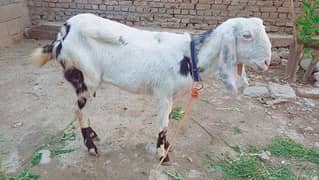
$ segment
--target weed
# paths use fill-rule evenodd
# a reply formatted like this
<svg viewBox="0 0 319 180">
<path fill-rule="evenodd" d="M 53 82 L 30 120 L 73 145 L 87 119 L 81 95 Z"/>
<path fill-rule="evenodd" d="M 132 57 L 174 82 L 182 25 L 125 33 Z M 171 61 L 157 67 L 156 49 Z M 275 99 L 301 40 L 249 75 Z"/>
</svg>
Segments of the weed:
<svg viewBox="0 0 319 180">
<path fill-rule="evenodd" d="M 171 118 L 178 121 L 179 120 L 182 118 L 185 112 L 183 111 L 182 107 L 177 107 L 173 108 L 173 109 L 170 115 Z"/>
<path fill-rule="evenodd" d="M 166 171 L 166 174 L 172 177 L 173 179 L 174 180 L 185 180 L 184 176 L 178 172 L 176 171 L 168 171 L 170 170 Z"/>
<path fill-rule="evenodd" d="M 295 179 L 295 175 L 290 171 L 288 167 L 282 165 L 280 166 L 276 166 L 270 163 L 264 164 L 257 156 L 249 154 L 243 153 L 236 159 L 231 159 L 230 157 L 226 156 L 218 162 L 214 162 L 210 164 L 209 169 L 212 170 L 218 170 L 223 172 L 223 175 L 221 179 L 225 180 L 236 179 L 284 179 L 286 180 Z"/>
<path fill-rule="evenodd" d="M 3 180 L 36 180 L 40 179 L 40 176 L 36 174 L 30 172 L 26 170 L 24 171 L 19 175 L 17 176 L 10 176 L 5 173 L 6 172 L 0 171 L 0 179 Z"/>
<path fill-rule="evenodd" d="M 273 155 L 289 158 L 295 158 L 303 160 L 307 160 L 314 163 L 319 164 L 319 151 L 313 148 L 308 148 L 301 144 L 297 143 L 291 139 L 287 138 L 278 137 L 273 139 L 271 144 L 266 147 L 266 150 L 270 151 Z"/>
<path fill-rule="evenodd" d="M 198 99 L 202 102 L 207 103 L 205 104 L 210 104 L 210 102 L 206 99 L 199 98 L 201 99 Z"/>
<path fill-rule="evenodd" d="M 241 134 L 242 132 L 242 131 L 239 127 L 235 126 L 237 127 L 233 127 L 233 133 L 236 134 Z"/>
</svg>

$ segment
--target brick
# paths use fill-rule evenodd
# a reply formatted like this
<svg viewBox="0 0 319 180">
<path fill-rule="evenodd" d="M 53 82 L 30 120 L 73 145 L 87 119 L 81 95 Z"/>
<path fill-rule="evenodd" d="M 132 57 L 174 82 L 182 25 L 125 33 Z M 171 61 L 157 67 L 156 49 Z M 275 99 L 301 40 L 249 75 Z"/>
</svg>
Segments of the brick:
<svg viewBox="0 0 319 180">
<path fill-rule="evenodd" d="M 119 3 L 119 5 L 132 5 L 132 1 L 124 1 L 120 0 Z"/>
<path fill-rule="evenodd" d="M 275 7 L 261 7 L 260 10 L 262 12 L 276 12 L 277 10 L 277 8 Z"/>
<path fill-rule="evenodd" d="M 103 4 L 99 4 L 99 9 L 102 10 L 107 10 L 107 6 Z"/>
<path fill-rule="evenodd" d="M 71 3 L 73 1 L 71 0 L 58 0 L 59 3 Z"/>
<path fill-rule="evenodd" d="M 194 9 L 195 5 L 193 4 L 182 3 L 182 5 L 181 3 L 179 7 L 182 9 Z"/>
<path fill-rule="evenodd" d="M 89 3 L 96 4 L 101 4 L 102 2 L 102 0 L 89 0 Z"/>
<path fill-rule="evenodd" d="M 196 9 L 210 9 L 210 5 L 206 4 L 197 4 L 196 7 Z"/>
</svg>

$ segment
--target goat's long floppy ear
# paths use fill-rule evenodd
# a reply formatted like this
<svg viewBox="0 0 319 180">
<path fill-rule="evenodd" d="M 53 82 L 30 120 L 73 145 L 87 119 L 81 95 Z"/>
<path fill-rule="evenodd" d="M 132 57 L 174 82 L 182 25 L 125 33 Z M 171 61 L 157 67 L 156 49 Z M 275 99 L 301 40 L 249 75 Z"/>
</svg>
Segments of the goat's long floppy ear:
<svg viewBox="0 0 319 180">
<path fill-rule="evenodd" d="M 236 64 L 237 60 L 236 53 L 237 53 L 236 40 L 234 33 L 229 33 L 231 34 L 224 34 L 222 40 L 220 52 L 220 63 L 219 74 L 227 90 L 234 92 L 237 92 L 237 87 L 236 82 L 237 76 L 236 71 L 237 73 Z"/>
</svg>

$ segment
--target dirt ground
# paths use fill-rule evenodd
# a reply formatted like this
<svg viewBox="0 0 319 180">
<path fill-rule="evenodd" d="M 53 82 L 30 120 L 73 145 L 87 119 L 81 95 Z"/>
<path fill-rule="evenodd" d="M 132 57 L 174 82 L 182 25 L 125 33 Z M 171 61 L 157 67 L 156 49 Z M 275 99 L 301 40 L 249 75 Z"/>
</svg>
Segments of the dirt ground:
<svg viewBox="0 0 319 180">
<path fill-rule="evenodd" d="M 42 179 L 67 179 L 71 180 L 80 179 L 147 179 L 149 172 L 158 162 L 157 158 L 145 151 L 145 143 L 155 143 L 157 137 L 155 128 L 156 116 L 156 107 L 155 102 L 151 97 L 131 94 L 105 83 L 98 91 L 92 109 L 91 124 L 102 140 L 97 144 L 100 151 L 100 157 L 89 156 L 83 144 L 80 129 L 76 129 L 76 140 L 64 143 L 67 148 L 80 148 L 73 152 L 54 157 L 50 163 L 30 167 L 30 160 L 37 146 L 45 141 L 46 137 L 53 135 L 62 130 L 72 119 L 76 98 L 74 90 L 63 78 L 61 67 L 57 63 L 51 62 L 42 69 L 37 69 L 29 62 L 27 58 L 32 49 L 47 42 L 27 40 L 12 47 L 0 49 L 0 150 L 2 167 L 6 169 L 8 173 L 17 174 L 27 167 L 33 172 L 39 174 Z M 208 153 L 215 159 L 223 154 L 231 154 L 235 153 L 225 142 L 243 147 L 250 145 L 262 146 L 270 143 L 271 139 L 277 136 L 285 136 L 310 147 L 319 141 L 319 100 L 312 100 L 316 107 L 306 108 L 304 99 L 298 97 L 297 100 L 267 108 L 255 98 L 246 97 L 242 95 L 232 95 L 227 92 L 221 83 L 213 79 L 209 79 L 205 84 L 205 88 L 201 92 L 200 98 L 193 104 L 193 108 L 184 125 L 171 154 L 171 165 L 165 168 L 176 170 L 189 179 L 195 176 L 191 172 L 197 172 L 195 179 L 218 179 L 221 173 L 209 171 L 205 162 Z M 260 74 L 248 72 L 252 84 L 256 82 L 275 82 L 284 84 L 283 76 L 284 66 L 277 66 L 271 68 L 268 72 Z M 183 106 L 189 98 L 185 97 L 177 100 L 174 106 Z M 172 120 L 172 127 L 169 132 L 172 133 L 177 123 Z M 242 133 L 235 133 L 234 128 L 240 128 Z M 293 88 L 302 84 L 292 84 Z M 187 161 L 187 157 L 192 159 L 191 163 Z"/>
</svg>

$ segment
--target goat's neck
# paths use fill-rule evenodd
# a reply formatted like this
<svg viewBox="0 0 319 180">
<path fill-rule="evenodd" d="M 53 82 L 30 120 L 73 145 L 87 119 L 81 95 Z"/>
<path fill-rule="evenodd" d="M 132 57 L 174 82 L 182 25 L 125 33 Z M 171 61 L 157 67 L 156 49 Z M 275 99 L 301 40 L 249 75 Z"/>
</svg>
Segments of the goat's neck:
<svg viewBox="0 0 319 180">
<path fill-rule="evenodd" d="M 200 46 L 197 54 L 198 62 L 198 68 L 200 69 L 202 78 L 203 77 L 205 77 L 217 71 L 217 70 L 219 66 L 219 56 L 221 40 L 222 38 L 218 34 L 218 32 L 214 31 L 208 36 L 204 40 L 199 46 Z"/>
</svg>

